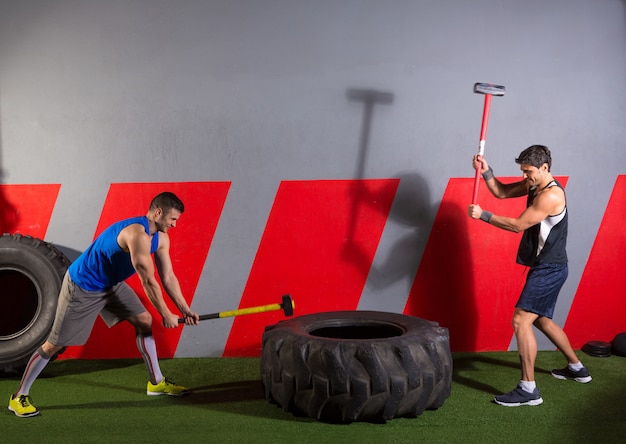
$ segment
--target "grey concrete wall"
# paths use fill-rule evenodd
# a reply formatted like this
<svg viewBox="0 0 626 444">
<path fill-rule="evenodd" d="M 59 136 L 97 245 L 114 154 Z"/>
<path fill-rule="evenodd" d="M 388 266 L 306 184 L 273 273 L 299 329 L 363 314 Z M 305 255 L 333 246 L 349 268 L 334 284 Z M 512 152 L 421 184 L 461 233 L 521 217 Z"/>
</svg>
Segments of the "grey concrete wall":
<svg viewBox="0 0 626 444">
<path fill-rule="evenodd" d="M 197 291 L 208 296 L 197 303 L 198 312 L 236 303 L 246 280 L 279 181 L 289 179 L 402 178 L 395 209 L 400 215 L 412 200 L 417 205 L 406 215 L 419 223 L 419 233 L 398 219 L 388 221 L 372 270 L 396 272 L 372 273 L 359 308 L 402 310 L 448 178 L 473 176 L 469 160 L 476 150 L 483 99 L 471 92 L 474 82 L 494 82 L 507 86 L 507 95 L 493 101 L 486 155 L 498 175 L 519 175 L 513 159 L 527 145 L 540 142 L 553 148 L 555 175 L 569 175 L 568 194 L 571 216 L 570 277 L 562 293 L 555 321 L 564 321 L 616 177 L 625 172 L 626 14 L 623 0 L 385 0 L 175 0 L 30 0 L 16 1 L 0 0 L 0 165 L 3 183 L 62 183 L 46 239 L 68 250 L 81 251 L 91 241 L 110 182 L 232 180 L 232 187 Z M 364 106 L 346 97 L 352 87 L 393 93 L 393 102 L 374 108 L 366 150 L 361 142 Z M 210 338 L 186 332 L 178 354 L 219 354 L 229 328 L 225 327 Z M 389 260 L 390 253 L 403 238 L 412 246 Z M 387 279 L 384 302 L 377 294 L 378 279 Z"/>
</svg>

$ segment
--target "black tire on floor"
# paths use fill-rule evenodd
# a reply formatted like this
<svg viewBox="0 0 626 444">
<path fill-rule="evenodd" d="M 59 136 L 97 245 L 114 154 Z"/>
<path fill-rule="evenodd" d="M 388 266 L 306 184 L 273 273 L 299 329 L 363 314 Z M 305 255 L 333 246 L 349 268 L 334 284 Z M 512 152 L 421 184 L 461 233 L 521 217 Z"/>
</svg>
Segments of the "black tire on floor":
<svg viewBox="0 0 626 444">
<path fill-rule="evenodd" d="M 31 236 L 3 234 L 0 238 L 0 290 L 2 294 L 0 312 L 0 372 L 17 372 L 28 360 L 30 356 L 45 340 L 50 332 L 55 315 L 59 292 L 64 275 L 70 262 L 64 254 L 50 244 Z"/>
<path fill-rule="evenodd" d="M 400 314 L 371 311 L 341 311 L 306 315 L 286 320 L 267 328 L 263 335 L 260 368 L 266 399 L 297 415 L 301 415 L 332 423 L 349 423 L 355 421 L 382 422 L 399 417 L 416 417 L 426 409 L 438 409 L 450 394 L 452 378 L 452 359 L 450 351 L 448 330 L 433 322 Z"/>
</svg>

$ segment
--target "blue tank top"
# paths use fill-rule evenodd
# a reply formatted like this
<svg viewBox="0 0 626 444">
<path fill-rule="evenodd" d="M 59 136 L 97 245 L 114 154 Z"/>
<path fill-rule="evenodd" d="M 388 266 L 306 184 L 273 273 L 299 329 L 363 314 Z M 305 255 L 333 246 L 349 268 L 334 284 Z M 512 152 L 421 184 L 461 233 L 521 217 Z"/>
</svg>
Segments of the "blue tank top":
<svg viewBox="0 0 626 444">
<path fill-rule="evenodd" d="M 103 291 L 108 289 L 130 277 L 136 272 L 131 261 L 130 253 L 123 251 L 117 241 L 118 234 L 128 226 L 134 224 L 140 224 L 144 227 L 147 234 L 149 234 L 149 224 L 146 216 L 141 216 L 120 221 L 113 224 L 104 230 L 95 240 L 70 266 L 68 270 L 70 277 L 78 286 L 87 291 Z M 154 253 L 158 247 L 158 232 L 152 237 L 150 253 Z"/>
</svg>

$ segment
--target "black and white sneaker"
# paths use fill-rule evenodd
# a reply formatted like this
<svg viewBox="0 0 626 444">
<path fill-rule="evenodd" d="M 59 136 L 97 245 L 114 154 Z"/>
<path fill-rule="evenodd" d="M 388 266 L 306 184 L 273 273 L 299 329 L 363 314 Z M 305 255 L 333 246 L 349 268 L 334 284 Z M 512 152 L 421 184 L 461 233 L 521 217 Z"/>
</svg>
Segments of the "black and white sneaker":
<svg viewBox="0 0 626 444">
<path fill-rule="evenodd" d="M 551 375 L 558 379 L 564 380 L 571 379 L 577 382 L 582 383 L 589 383 L 592 379 L 587 368 L 588 367 L 583 366 L 580 370 L 576 371 L 571 370 L 569 366 L 564 367 L 566 368 L 560 369 L 556 369 L 552 370 Z"/>
<path fill-rule="evenodd" d="M 536 387 L 532 393 L 530 393 L 522 389 L 519 385 L 517 388 L 508 393 L 496 396 L 494 400 L 497 404 L 509 407 L 514 407 L 527 405 L 528 406 L 536 406 L 542 404 L 543 400 L 540 395 L 539 391 Z"/>
</svg>

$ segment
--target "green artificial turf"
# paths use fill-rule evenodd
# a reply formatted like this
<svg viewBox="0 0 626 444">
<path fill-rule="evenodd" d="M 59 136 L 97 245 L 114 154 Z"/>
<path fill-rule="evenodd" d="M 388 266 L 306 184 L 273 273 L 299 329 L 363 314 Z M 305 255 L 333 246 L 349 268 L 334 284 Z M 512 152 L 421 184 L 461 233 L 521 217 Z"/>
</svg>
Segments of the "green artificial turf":
<svg viewBox="0 0 626 444">
<path fill-rule="evenodd" d="M 138 360 L 68 360 L 52 362 L 32 388 L 31 395 L 41 414 L 32 418 L 18 418 L 6 409 L 9 395 L 19 384 L 19 374 L 0 378 L 0 393 L 4 393 L 5 403 L 0 418 L 0 428 L 3 442 L 50 443 L 62 442 L 99 443 L 199 442 L 214 443 L 472 443 L 626 443 L 626 357 L 595 358 L 579 354 L 595 379 L 588 384 L 557 380 L 549 375 L 550 369 L 565 365 L 561 353 L 542 351 L 538 355 L 536 380 L 544 401 L 539 407 L 501 407 L 491 402 L 494 395 L 513 389 L 520 377 L 516 352 L 455 354 L 452 393 L 441 408 L 425 412 L 417 418 L 392 420 L 382 424 L 356 422 L 348 425 L 327 424 L 308 418 L 298 417 L 265 400 L 260 380 L 258 359 L 246 358 L 228 359 L 210 358 L 161 360 L 161 367 L 168 377 L 193 389 L 194 393 L 184 398 L 148 397 L 145 392 L 147 374 L 143 362 Z"/>
</svg>

